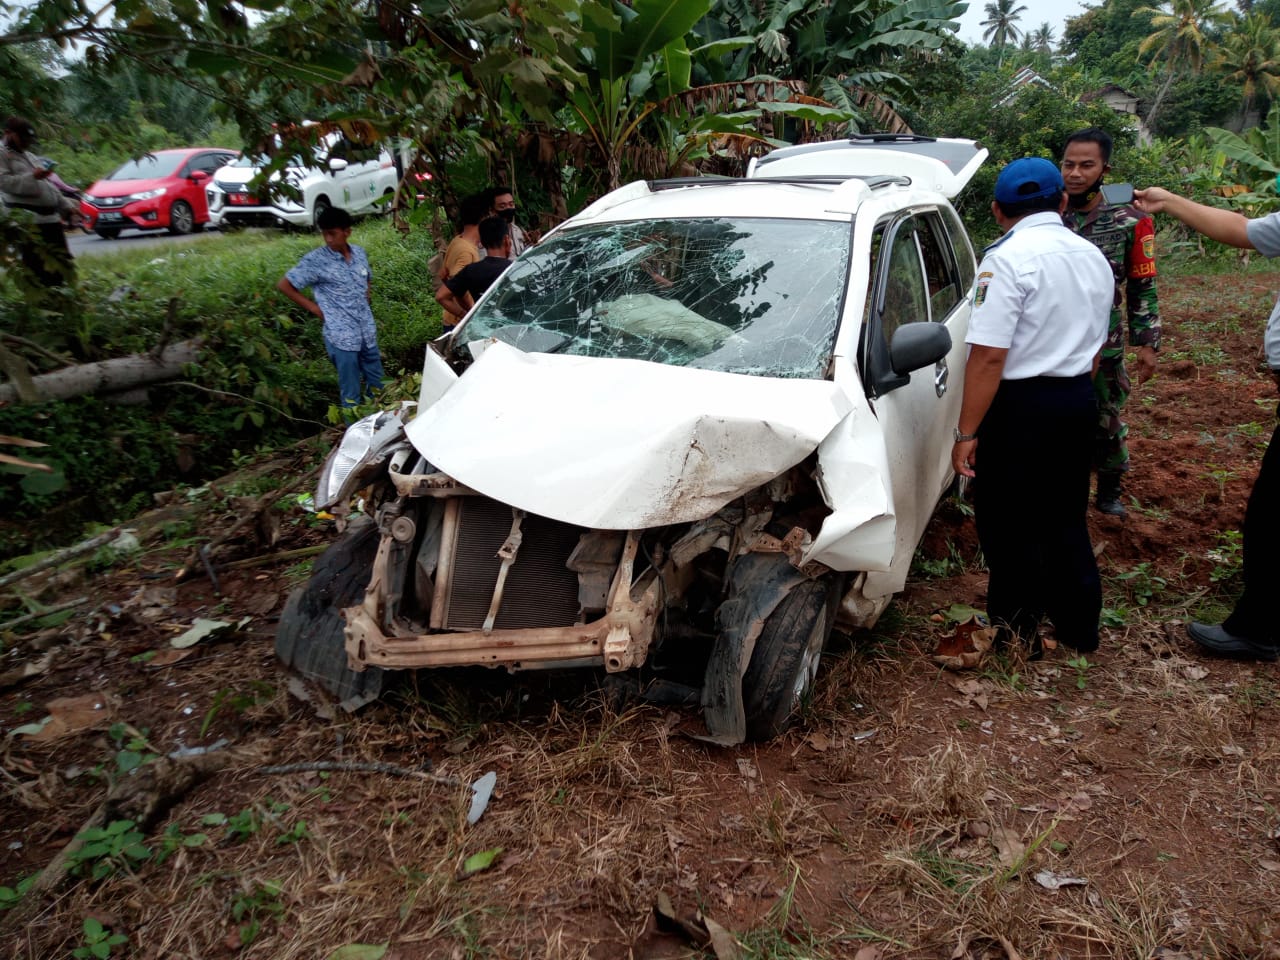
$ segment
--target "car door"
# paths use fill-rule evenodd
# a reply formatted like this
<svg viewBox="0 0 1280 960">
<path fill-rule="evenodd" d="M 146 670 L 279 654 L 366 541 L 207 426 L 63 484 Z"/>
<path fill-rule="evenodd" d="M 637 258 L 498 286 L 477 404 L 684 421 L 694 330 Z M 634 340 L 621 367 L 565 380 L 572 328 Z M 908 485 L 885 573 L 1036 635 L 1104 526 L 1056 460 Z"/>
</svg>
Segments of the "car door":
<svg viewBox="0 0 1280 960">
<path fill-rule="evenodd" d="M 207 202 L 206 188 L 211 181 L 215 172 L 236 156 L 228 152 L 216 151 L 209 151 L 193 155 L 186 164 L 183 176 L 190 189 L 184 189 L 183 198 L 191 204 L 197 223 L 207 222 L 209 218 Z M 205 173 L 207 177 L 192 184 L 191 175 L 197 172 Z"/>
<path fill-rule="evenodd" d="M 335 204 L 353 213 L 361 212 L 367 204 L 369 176 L 363 148 L 344 137 L 340 137 L 329 151 L 329 159 L 342 159 L 346 164 L 345 168 L 336 171 L 329 168 L 333 186 L 331 198 Z"/>
<path fill-rule="evenodd" d="M 859 351 L 859 361 L 868 397 L 881 424 L 890 472 L 897 541 L 892 573 L 903 576 L 937 502 L 953 476 L 950 461 L 953 429 L 958 421 L 969 314 L 973 255 L 966 241 L 958 252 L 953 245 L 954 212 L 947 208 L 914 209 L 881 224 L 874 283 Z M 904 376 L 894 372 L 890 347 L 894 331 L 912 322 L 945 324 L 953 343 L 947 356 L 935 365 Z"/>
</svg>

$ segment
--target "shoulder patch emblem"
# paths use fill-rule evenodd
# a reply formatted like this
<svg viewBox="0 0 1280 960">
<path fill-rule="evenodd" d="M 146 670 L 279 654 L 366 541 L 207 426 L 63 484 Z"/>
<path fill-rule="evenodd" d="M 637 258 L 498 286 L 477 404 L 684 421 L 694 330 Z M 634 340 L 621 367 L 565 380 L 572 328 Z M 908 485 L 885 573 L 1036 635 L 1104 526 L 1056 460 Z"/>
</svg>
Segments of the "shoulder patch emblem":
<svg viewBox="0 0 1280 960">
<path fill-rule="evenodd" d="M 1147 235 L 1142 239 L 1143 251 L 1143 255 L 1148 259 L 1154 259 L 1155 253 L 1155 239 L 1154 235 Z"/>
<path fill-rule="evenodd" d="M 989 285 L 994 275 L 989 272 L 984 272 L 978 275 L 974 298 L 974 307 L 979 307 L 984 303 Z"/>
</svg>

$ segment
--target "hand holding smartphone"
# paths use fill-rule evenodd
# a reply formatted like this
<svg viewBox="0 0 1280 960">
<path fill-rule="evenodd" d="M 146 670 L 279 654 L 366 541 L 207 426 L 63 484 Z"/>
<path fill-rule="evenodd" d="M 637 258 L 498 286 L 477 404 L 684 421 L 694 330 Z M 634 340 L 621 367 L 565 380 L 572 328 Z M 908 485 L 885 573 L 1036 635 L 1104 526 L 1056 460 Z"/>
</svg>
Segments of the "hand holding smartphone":
<svg viewBox="0 0 1280 960">
<path fill-rule="evenodd" d="M 1099 188 L 1103 201 L 1109 205 L 1125 205 L 1133 202 L 1134 196 L 1134 186 L 1130 183 L 1106 183 Z"/>
</svg>

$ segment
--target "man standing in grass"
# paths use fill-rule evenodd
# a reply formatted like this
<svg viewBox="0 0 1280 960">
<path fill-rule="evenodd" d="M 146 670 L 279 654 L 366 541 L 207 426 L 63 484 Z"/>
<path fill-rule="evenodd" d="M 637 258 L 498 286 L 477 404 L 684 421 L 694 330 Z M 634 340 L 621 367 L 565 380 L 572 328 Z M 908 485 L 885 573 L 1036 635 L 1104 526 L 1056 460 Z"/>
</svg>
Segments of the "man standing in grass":
<svg viewBox="0 0 1280 960">
<path fill-rule="evenodd" d="M 384 376 L 371 306 L 371 272 L 365 249 L 349 243 L 352 221 L 347 210 L 329 206 L 317 219 L 325 245 L 306 254 L 277 284 L 277 289 L 305 310 L 323 320 L 322 335 L 326 349 L 337 370 L 341 407 L 350 408 L 382 387 Z M 300 291 L 311 287 L 314 301 Z"/>
<path fill-rule="evenodd" d="M 1111 205 L 1104 200 L 1099 190 L 1110 168 L 1113 139 L 1107 132 L 1094 126 L 1068 136 L 1060 166 L 1068 196 L 1068 208 L 1062 217 L 1068 227 L 1097 246 L 1110 263 L 1116 283 L 1107 340 L 1094 381 L 1099 410 L 1099 420 L 1093 460 L 1097 476 L 1096 508 L 1104 514 L 1121 517 L 1127 513 L 1121 499 L 1121 479 L 1129 471 L 1128 430 L 1120 415 L 1130 391 L 1130 378 L 1124 362 L 1126 324 L 1120 309 L 1123 300 L 1128 330 L 1128 345 L 1136 348 L 1138 383 L 1144 383 L 1155 371 L 1161 331 L 1157 302 L 1153 218 L 1130 205 Z"/>
<path fill-rule="evenodd" d="M 1280 444 L 1274 431 L 1247 505 L 1243 528 L 1243 570 L 1244 590 L 1231 615 L 1221 624 L 1188 623 L 1188 636 L 1206 652 L 1215 656 L 1275 662 L 1280 656 L 1280 633 L 1270 595 L 1280 581 Z M 1239 248 L 1254 249 L 1269 258 L 1280 257 L 1280 214 L 1275 213 L 1252 220 L 1235 211 L 1201 205 L 1156 186 L 1135 192 L 1135 207 L 1148 214 L 1167 213 L 1208 238 Z M 1275 304 L 1263 337 L 1269 371 L 1280 387 L 1280 303 Z"/>
<path fill-rule="evenodd" d="M 53 183 L 52 165 L 30 152 L 37 141 L 35 126 L 25 118 L 14 116 L 6 119 L 0 153 L 0 206 L 23 211 L 30 219 L 33 229 L 30 237 L 19 242 L 18 250 L 21 261 L 31 282 L 44 289 L 73 283 L 75 277 L 75 266 L 65 237 L 63 219 L 79 219 L 79 202 L 63 195 Z"/>
<path fill-rule="evenodd" d="M 1105 340 L 1113 283 L 1110 268 L 1098 249 L 1066 228 L 1060 218 L 1068 199 L 1056 165 L 1042 158 L 1022 158 L 1009 163 L 997 176 L 991 213 L 1005 235 L 985 251 L 977 276 L 967 340 L 970 347 L 951 463 L 958 474 L 974 478 L 975 521 L 989 573 L 987 611 L 1002 640 L 1017 639 L 1028 645 L 1031 656 L 1040 656 L 1039 626 L 1044 617 L 1051 619 L 1057 639 L 1082 653 L 1097 650 L 1102 590 L 1087 523 L 1090 456 L 1097 411 L 1092 382 L 1096 358 Z"/>
</svg>

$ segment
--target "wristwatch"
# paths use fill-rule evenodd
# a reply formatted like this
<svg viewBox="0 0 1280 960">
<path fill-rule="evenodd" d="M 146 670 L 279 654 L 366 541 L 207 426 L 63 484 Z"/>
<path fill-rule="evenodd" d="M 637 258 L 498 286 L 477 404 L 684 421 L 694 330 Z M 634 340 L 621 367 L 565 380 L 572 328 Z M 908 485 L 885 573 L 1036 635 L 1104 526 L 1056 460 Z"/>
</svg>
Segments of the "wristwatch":
<svg viewBox="0 0 1280 960">
<path fill-rule="evenodd" d="M 956 443 L 968 442 L 977 439 L 977 434 L 962 434 L 957 426 L 954 430 L 954 439 Z"/>
</svg>

